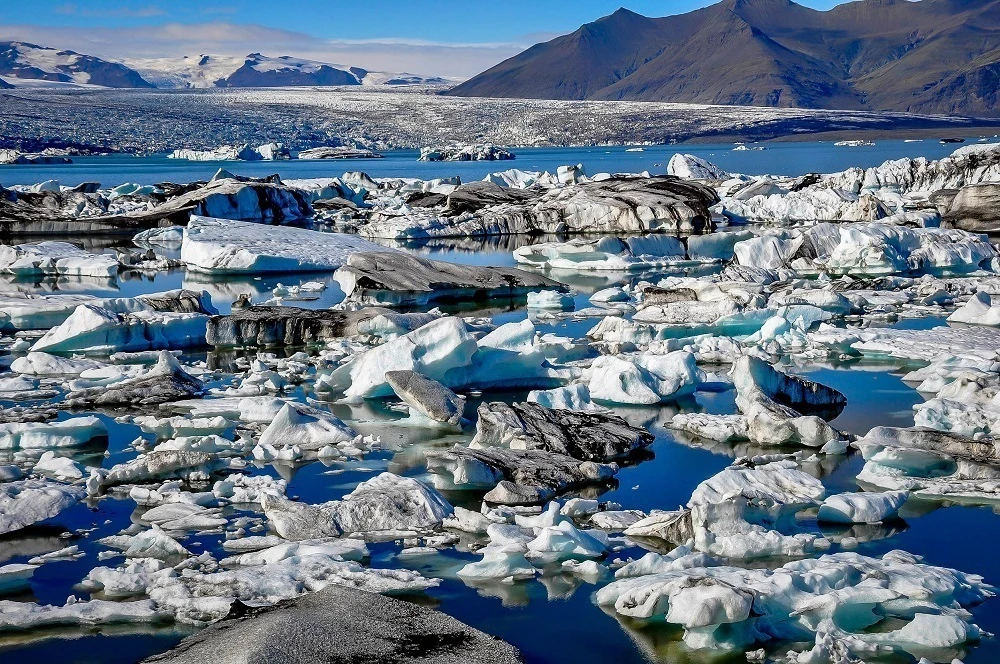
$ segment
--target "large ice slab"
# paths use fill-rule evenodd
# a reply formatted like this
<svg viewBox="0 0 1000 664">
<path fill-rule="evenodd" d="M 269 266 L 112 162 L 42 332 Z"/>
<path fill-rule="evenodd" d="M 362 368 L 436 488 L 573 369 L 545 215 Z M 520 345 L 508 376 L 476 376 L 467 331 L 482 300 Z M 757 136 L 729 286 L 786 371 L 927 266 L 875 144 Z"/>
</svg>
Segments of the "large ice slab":
<svg viewBox="0 0 1000 664">
<path fill-rule="evenodd" d="M 318 271 L 333 271 L 345 264 L 352 253 L 363 251 L 388 251 L 384 248 L 357 236 L 338 233 L 325 233 L 294 227 L 265 225 L 206 217 L 193 216 L 185 230 L 180 257 L 192 270 L 222 274 Z"/>
</svg>

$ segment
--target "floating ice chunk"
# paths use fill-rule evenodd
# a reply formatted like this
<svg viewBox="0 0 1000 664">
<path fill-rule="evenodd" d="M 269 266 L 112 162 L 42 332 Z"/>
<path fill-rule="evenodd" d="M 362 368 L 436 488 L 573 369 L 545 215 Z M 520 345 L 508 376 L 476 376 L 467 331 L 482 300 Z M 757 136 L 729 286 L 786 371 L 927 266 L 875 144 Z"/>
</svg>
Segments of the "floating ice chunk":
<svg viewBox="0 0 1000 664">
<path fill-rule="evenodd" d="M 337 536 L 341 533 L 411 532 L 434 528 L 453 512 L 453 508 L 437 491 L 414 479 L 401 477 L 390 473 L 384 473 L 361 483 L 341 500 L 315 505 L 303 505 L 267 494 L 261 502 L 265 512 L 279 534 L 289 539 L 311 539 L 317 537 Z"/>
<path fill-rule="evenodd" d="M 664 355 L 645 354 L 624 358 L 609 356 L 603 356 L 596 359 L 588 370 L 590 395 L 594 400 L 612 403 L 645 405 L 654 404 L 691 394 L 704 379 L 704 373 L 697 368 L 694 355 L 686 351 L 677 351 Z"/>
<path fill-rule="evenodd" d="M 266 475 L 253 476 L 243 475 L 232 475 L 223 480 L 217 481 L 213 486 L 212 492 L 217 497 L 236 504 L 253 503 L 261 503 L 265 495 L 284 496 L 287 484 L 286 480 L 271 477 Z"/>
<path fill-rule="evenodd" d="M 727 173 L 714 164 L 694 155 L 688 154 L 676 153 L 670 159 L 667 166 L 667 174 L 686 179 L 713 180 L 722 180 L 728 177 Z"/>
<path fill-rule="evenodd" d="M 457 445 L 447 450 L 432 450 L 425 453 L 428 471 L 435 486 L 440 489 L 493 489 L 484 497 L 487 502 L 508 505 L 530 505 L 545 502 L 557 494 L 582 486 L 605 483 L 618 472 L 617 464 L 600 464 L 589 461 L 582 462 L 566 455 L 540 450 L 517 450 L 506 448 L 472 449 Z"/>
<path fill-rule="evenodd" d="M 165 531 L 171 532 L 196 531 L 208 531 L 220 529 L 227 524 L 226 518 L 221 515 L 219 509 L 210 509 L 198 504 L 174 502 L 176 503 L 166 503 L 147 510 L 141 517 L 142 521 L 153 524 Z"/>
<path fill-rule="evenodd" d="M 555 291 L 532 291 L 527 294 L 527 308 L 532 309 L 571 310 L 576 305 L 572 295 Z"/>
<path fill-rule="evenodd" d="M 891 552 L 879 559 L 846 552 L 789 563 L 775 570 L 716 566 L 664 571 L 638 576 L 621 578 L 597 592 L 597 602 L 625 616 L 640 619 L 660 617 L 685 627 L 684 641 L 692 648 L 744 648 L 754 643 L 772 640 L 804 640 L 823 630 L 858 647 L 888 645 L 904 648 L 954 646 L 979 637 L 979 629 L 963 620 L 968 616 L 962 607 L 980 602 L 994 591 L 977 576 L 918 563 L 902 552 Z M 908 622 L 896 631 L 865 630 L 888 617 Z"/>
<path fill-rule="evenodd" d="M 139 416 L 133 418 L 133 422 L 139 425 L 144 432 L 154 433 L 160 438 L 168 438 L 192 436 L 204 436 L 221 433 L 234 424 L 222 416 L 197 418 L 191 418 L 179 416 L 162 418 L 154 416 Z"/>
<path fill-rule="evenodd" d="M 50 330 L 32 346 L 32 351 L 110 353 L 116 351 L 134 351 L 182 348 L 204 344 L 208 316 L 200 313 L 183 313 L 148 311 L 139 311 L 132 314 L 120 314 L 108 309 L 83 303 L 62 324 Z"/>
<path fill-rule="evenodd" d="M 840 392 L 818 383 L 783 373 L 756 357 L 744 356 L 736 360 L 730 373 L 737 389 L 737 406 L 746 417 L 748 438 L 753 442 L 764 445 L 796 444 L 811 447 L 821 447 L 840 438 L 839 434 L 820 417 L 802 414 L 798 409 L 831 412 L 830 417 L 840 414 L 847 400 Z"/>
<path fill-rule="evenodd" d="M 568 520 L 549 527 L 542 528 L 535 539 L 527 543 L 528 555 L 532 557 L 544 560 L 558 560 L 592 558 L 602 556 L 606 551 L 608 547 L 605 534 L 593 530 L 593 534 L 578 529 Z"/>
<path fill-rule="evenodd" d="M 0 601 L 0 631 L 6 632 L 23 631 L 52 627 L 101 626 L 120 624 L 127 625 L 140 623 L 153 624 L 169 621 L 172 613 L 150 600 L 142 600 L 130 602 L 121 602 L 102 600 L 78 601 L 73 598 L 63 606 L 41 605 L 28 602 Z"/>
<path fill-rule="evenodd" d="M 491 545 L 478 550 L 483 556 L 482 560 L 470 563 L 458 570 L 457 575 L 461 578 L 469 580 L 499 580 L 506 579 L 517 580 L 533 578 L 537 572 L 536 568 L 524 557 L 527 549 L 523 543 L 510 543 L 501 545 Z"/>
<path fill-rule="evenodd" d="M 476 341 L 469 333 L 464 322 L 460 318 L 446 317 L 429 323 L 411 332 L 358 355 L 336 369 L 321 381 L 332 388 L 341 390 L 348 398 L 365 398 L 389 396 L 393 393 L 385 378 L 385 372 L 396 370 L 411 370 L 448 385 L 447 374 L 449 370 L 470 365 L 478 347 Z"/>
<path fill-rule="evenodd" d="M 578 383 L 573 385 L 547 390 L 532 390 L 527 397 L 527 402 L 536 403 L 547 408 L 591 412 L 602 412 L 606 409 L 592 402 L 589 389 L 586 384 Z"/>
<path fill-rule="evenodd" d="M 103 278 L 107 279 L 116 276 L 120 265 L 116 256 L 112 254 L 93 254 L 67 242 L 47 241 L 35 244 L 12 245 L 0 245 L 0 272 L 23 276 L 52 275 Z"/>
<path fill-rule="evenodd" d="M 950 315 L 947 320 L 953 322 L 992 326 L 1000 326 L 1000 304 L 994 304 L 991 295 L 983 291 L 979 291 L 964 305 Z"/>
<path fill-rule="evenodd" d="M 95 439 L 108 437 L 108 431 L 102 420 L 95 416 L 85 416 L 47 423 L 39 422 L 13 423 L 0 424 L 0 449 L 17 450 L 77 447 L 86 445 Z"/>
<path fill-rule="evenodd" d="M 114 535 L 100 539 L 97 543 L 113 548 L 121 550 L 127 558 L 154 558 L 162 560 L 167 560 L 190 556 L 190 552 L 174 539 L 158 528 L 154 527 L 134 535 Z"/>
<path fill-rule="evenodd" d="M 597 304 L 612 303 L 629 302 L 633 299 L 630 294 L 620 287 L 615 286 L 603 289 L 596 292 L 589 298 L 590 302 Z"/>
<path fill-rule="evenodd" d="M 154 451 L 139 456 L 129 461 L 116 465 L 109 469 L 93 469 L 87 483 L 88 494 L 95 495 L 105 488 L 115 486 L 140 483 L 173 478 L 206 481 L 212 478 L 213 473 L 230 468 L 232 463 L 230 459 L 220 458 L 216 455 L 202 452 L 182 451 Z"/>
<path fill-rule="evenodd" d="M 596 240 L 574 239 L 567 242 L 555 242 L 527 245 L 513 251 L 514 258 L 517 263 L 538 268 L 568 271 L 630 271 L 650 269 L 684 263 L 686 259 L 685 247 L 678 238 L 661 234 L 627 238 L 605 237 Z"/>
<path fill-rule="evenodd" d="M 287 403 L 281 409 L 259 439 L 259 446 L 296 446 L 304 450 L 317 450 L 327 445 L 333 445 L 354 439 L 358 434 L 340 420 L 331 414 L 316 410 L 300 404 Z"/>
<path fill-rule="evenodd" d="M 504 402 L 489 402 L 479 405 L 477 431 L 469 447 L 507 447 L 514 449 L 543 450 L 569 456 L 580 460 L 607 461 L 626 456 L 652 443 L 655 437 L 646 430 L 631 426 L 623 419 L 615 415 L 551 409 L 532 403 L 516 403 L 510 406 Z"/>
<path fill-rule="evenodd" d="M 668 424 L 670 428 L 689 433 L 699 437 L 718 442 L 727 442 L 749 439 L 748 423 L 746 416 L 737 414 L 731 415 L 720 415 L 704 413 L 678 413 L 673 416 Z"/>
<path fill-rule="evenodd" d="M 194 216 L 185 230 L 180 259 L 192 270 L 213 273 L 251 273 L 335 270 L 345 263 L 350 254 L 360 251 L 387 251 L 385 248 L 353 235 L 338 233 L 326 233 L 288 226 L 275 226 Z"/>
<path fill-rule="evenodd" d="M 11 370 L 20 374 L 42 376 L 77 376 L 87 371 L 104 366 L 99 362 L 93 360 L 64 358 L 40 352 L 30 352 L 25 356 L 16 358 L 11 365 Z"/>
<path fill-rule="evenodd" d="M 29 589 L 30 586 L 29 582 L 34 572 L 38 568 L 38 564 L 7 564 L 0 567 L 0 596 Z"/>
<path fill-rule="evenodd" d="M 425 305 L 430 301 L 485 300 L 494 298 L 509 299 L 523 296 L 532 290 L 540 288 L 558 289 L 563 288 L 562 284 L 546 277 L 517 269 L 502 267 L 487 267 L 432 260 L 401 252 L 383 251 L 377 252 L 364 251 L 352 254 L 334 276 L 349 301 L 386 306 L 404 306 Z"/>
<path fill-rule="evenodd" d="M 65 482 L 75 482 L 84 479 L 86 469 L 80 464 L 69 458 L 56 456 L 55 452 L 47 451 L 42 454 L 32 469 L 34 473 L 50 478 Z"/>
<path fill-rule="evenodd" d="M 827 497 L 819 507 L 818 518 L 821 522 L 842 523 L 878 523 L 896 517 L 899 510 L 909 497 L 909 493 L 905 491 L 877 493 L 866 492 L 837 494 Z"/>
<path fill-rule="evenodd" d="M 457 426 L 463 418 L 466 397 L 457 395 L 445 386 L 416 372 L 415 371 L 387 371 L 384 377 L 392 389 L 413 411 L 433 422 L 439 422 Z"/>
<path fill-rule="evenodd" d="M 11 532 L 55 516 L 75 504 L 84 497 L 85 493 L 81 488 L 67 486 L 47 481 L 29 480 L 22 480 L 0 484 L 0 534 Z"/>
</svg>

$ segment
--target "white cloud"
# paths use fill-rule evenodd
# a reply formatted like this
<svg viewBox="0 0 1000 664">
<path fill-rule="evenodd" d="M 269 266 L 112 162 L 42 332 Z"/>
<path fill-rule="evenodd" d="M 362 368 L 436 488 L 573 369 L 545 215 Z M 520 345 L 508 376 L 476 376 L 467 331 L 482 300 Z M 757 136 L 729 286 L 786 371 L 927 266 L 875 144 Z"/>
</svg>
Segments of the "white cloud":
<svg viewBox="0 0 1000 664">
<path fill-rule="evenodd" d="M 380 71 L 408 72 L 416 74 L 464 78 L 474 75 L 519 52 L 532 43 L 441 43 L 404 39 L 328 40 L 297 32 L 254 25 L 234 24 L 222 21 L 186 24 L 179 23 L 121 28 L 74 28 L 15 25 L 0 26 L 0 40 L 21 40 L 61 49 L 68 49 L 112 60 L 125 60 L 205 54 L 242 56 L 255 51 L 274 56 L 288 55 Z"/>
</svg>

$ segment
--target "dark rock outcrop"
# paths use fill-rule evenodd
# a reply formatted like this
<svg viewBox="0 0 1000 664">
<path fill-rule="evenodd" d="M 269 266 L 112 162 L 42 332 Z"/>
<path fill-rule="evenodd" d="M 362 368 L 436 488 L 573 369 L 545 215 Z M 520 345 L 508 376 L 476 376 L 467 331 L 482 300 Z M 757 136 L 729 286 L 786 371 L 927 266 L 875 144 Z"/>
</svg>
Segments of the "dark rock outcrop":
<svg viewBox="0 0 1000 664">
<path fill-rule="evenodd" d="M 401 252 L 358 252 L 349 256 L 346 265 L 337 270 L 335 276 L 346 294 L 348 300 L 383 305 L 420 305 L 431 301 L 444 302 L 465 302 L 524 296 L 528 291 L 543 289 L 565 290 L 565 285 L 546 277 L 514 268 L 464 265 L 427 259 Z"/>
<path fill-rule="evenodd" d="M 553 452 L 588 461 L 608 461 L 626 456 L 651 444 L 655 437 L 646 430 L 629 425 L 624 419 L 616 415 L 580 412 L 560 409 L 550 409 L 534 403 L 517 403 L 510 405 L 503 402 L 490 402 L 479 405 L 477 431 L 473 444 L 489 447 L 496 446 Z"/>
<path fill-rule="evenodd" d="M 516 648 L 501 640 L 474 629 L 442 613 L 404 601 L 339 585 L 330 585 L 322 590 L 269 607 L 252 608 L 236 602 L 227 618 L 184 640 L 172 650 L 145 660 L 150 664 L 199 664 L 210 661 L 219 664 L 311 664 L 318 662 L 337 664 L 376 662 L 387 664 L 518 664 L 522 660 Z"/>
</svg>

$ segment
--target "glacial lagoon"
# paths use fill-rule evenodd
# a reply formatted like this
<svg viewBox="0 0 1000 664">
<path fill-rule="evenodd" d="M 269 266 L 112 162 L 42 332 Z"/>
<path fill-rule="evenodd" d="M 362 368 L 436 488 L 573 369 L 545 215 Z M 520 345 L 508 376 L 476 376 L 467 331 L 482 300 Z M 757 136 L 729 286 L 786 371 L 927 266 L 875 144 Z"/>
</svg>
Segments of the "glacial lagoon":
<svg viewBox="0 0 1000 664">
<path fill-rule="evenodd" d="M 744 650 L 693 649 L 681 641 L 683 630 L 660 619 L 642 623 L 598 606 L 594 594 L 613 580 L 613 561 L 639 560 L 648 550 L 617 537 L 599 562 L 608 567 L 595 579 L 549 564 L 530 581 L 464 581 L 455 573 L 482 557 L 473 550 L 487 538 L 462 535 L 461 545 L 400 554 L 421 537 L 369 543 L 368 568 L 410 569 L 441 584 L 409 597 L 517 646 L 528 662 L 745 662 Z M 626 154 L 623 148 L 521 149 L 513 162 L 417 164 L 414 152 L 392 152 L 381 160 L 215 164 L 178 162 L 160 157 L 83 157 L 71 165 L 0 167 L 0 183 L 6 186 L 56 179 L 70 186 L 86 181 L 151 183 L 205 180 L 221 165 L 244 177 L 280 173 L 284 178 L 330 177 L 346 170 L 362 170 L 372 177 L 432 178 L 459 175 L 465 183 L 504 168 L 554 172 L 558 165 L 582 163 L 588 173 L 662 171 L 676 152 L 691 153 L 733 173 L 798 175 L 874 166 L 898 157 L 942 158 L 956 149 L 929 139 L 922 142 L 880 141 L 873 147 L 836 147 L 829 143 L 768 143 L 763 151 L 732 151 L 732 145 L 657 146 Z M 701 482 L 729 467 L 738 456 L 796 451 L 793 447 L 766 448 L 744 443 L 712 442 L 665 426 L 678 413 L 730 414 L 738 412 L 733 389 L 724 383 L 728 365 L 708 363 L 701 367 L 718 386 L 651 405 L 612 405 L 613 412 L 656 436 L 645 452 L 627 460 L 608 487 L 584 489 L 583 495 L 630 510 L 673 510 L 686 503 Z M 282 396 L 329 411 L 362 435 L 378 437 L 381 444 L 356 459 L 324 458 L 307 462 L 251 461 L 246 471 L 288 481 L 284 495 L 310 505 L 338 499 L 384 471 L 428 481 L 423 451 L 471 441 L 474 423 L 460 431 L 413 426 L 394 398 L 342 404 L 313 389 L 312 376 L 281 390 Z M 849 550 L 875 558 L 899 549 L 924 558 L 922 562 L 1000 581 L 998 516 L 990 506 L 913 498 L 895 518 L 878 524 L 835 525 L 818 522 L 813 510 L 798 515 L 794 529 L 829 541 L 831 549 L 795 558 Z M 89 597 L 78 585 L 95 566 L 121 564 L 98 539 L 143 529 L 142 508 L 126 495 L 113 493 L 76 504 L 52 519 L 0 537 L 0 565 L 18 563 L 73 545 L 83 555 L 43 563 L 35 570 L 29 586 L 1 599 L 62 606 L 68 596 Z M 344 296 L 331 272 L 210 276 L 175 267 L 152 272 L 122 268 L 114 278 L 4 276 L 4 289 L 28 293 L 130 297 L 182 288 L 207 292 L 222 315 L 239 295 L 304 308 L 326 308 Z M 912 359 L 826 356 L 782 352 L 777 367 L 835 389 L 847 397 L 847 406 L 828 424 L 851 435 L 864 436 L 874 426 L 913 427 L 915 406 L 928 399 L 901 377 L 927 363 Z M 634 293 L 642 282 L 719 274 L 723 264 L 700 266 L 679 262 L 677 266 L 625 272 L 541 271 L 571 288 L 575 313 L 526 308 L 523 298 L 463 306 L 444 303 L 443 311 L 480 319 L 489 327 L 531 319 L 537 332 L 580 341 L 604 316 L 632 316 L 633 308 L 594 310 L 592 294 L 619 285 Z M 0 633 L 0 656 L 9 661 L 35 659 L 82 662 L 132 662 L 170 648 L 195 628 L 167 622 L 159 625 L 123 624 L 79 629 L 67 627 Z M 418 242 L 374 241 L 417 256 L 467 265 L 516 266 L 512 252 L 522 246 L 569 238 L 514 236 L 501 239 L 436 239 Z M 207 553 L 216 561 L 228 555 L 221 545 L 236 534 L 263 534 L 268 521 L 257 506 L 222 505 L 223 528 L 187 533 L 177 538 L 193 556 Z M 84 466 L 110 468 L 137 457 L 137 437 L 151 445 L 157 436 L 99 410 L 83 409 L 72 416 L 97 415 L 108 429 L 108 449 L 81 450 L 71 456 Z M 199 367 L 209 389 L 238 385 L 256 351 L 193 348 L 179 354 L 181 365 Z M 856 477 L 866 462 L 853 450 L 799 460 L 803 469 L 820 479 L 829 495 L 860 490 Z M 869 311 L 864 318 L 874 328 L 925 330 L 961 326 L 944 320 L 956 306 L 921 306 Z M 922 653 L 935 663 L 960 658 L 967 664 L 1000 661 L 1000 643 L 987 636 L 976 643 Z M 469 391 L 465 414 L 472 419 L 483 401 L 524 402 L 529 391 Z M 971 621 L 987 632 L 1000 631 L 1000 603 L 994 600 L 970 607 Z M 97 253 L 136 249 L 127 237 L 68 238 Z M 483 491 L 443 491 L 453 505 L 479 512 Z M 283 294 L 308 282 L 323 282 L 325 290 L 298 300 Z M 902 652 L 866 656 L 866 661 L 909 662 L 914 658 Z M 812 644 L 764 643 L 773 655 Z M 778 567 L 788 559 L 770 558 L 748 562 L 747 567 Z M 280 349 L 263 358 L 269 370 L 285 352 Z M 5 408 L 33 402 L 1 401 Z M 898 629 L 899 620 L 874 630 Z M 842 328 L 859 322 L 832 322 Z"/>
</svg>

